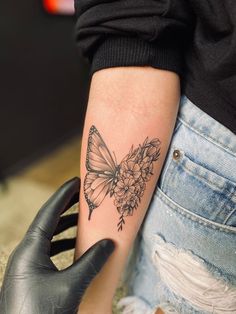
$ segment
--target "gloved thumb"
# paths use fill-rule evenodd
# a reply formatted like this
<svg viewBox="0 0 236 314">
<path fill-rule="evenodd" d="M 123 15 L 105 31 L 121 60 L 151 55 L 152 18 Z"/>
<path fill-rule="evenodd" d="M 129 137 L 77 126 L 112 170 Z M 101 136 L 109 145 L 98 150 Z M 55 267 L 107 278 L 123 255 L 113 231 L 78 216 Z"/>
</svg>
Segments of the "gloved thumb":
<svg viewBox="0 0 236 314">
<path fill-rule="evenodd" d="M 91 247 L 72 265 L 66 269 L 66 276 L 72 285 L 75 284 L 79 289 L 77 290 L 86 289 L 86 288 L 92 280 L 98 273 L 101 269 L 113 251 L 115 247 L 114 242 L 109 239 L 103 239 L 96 243 Z"/>
</svg>

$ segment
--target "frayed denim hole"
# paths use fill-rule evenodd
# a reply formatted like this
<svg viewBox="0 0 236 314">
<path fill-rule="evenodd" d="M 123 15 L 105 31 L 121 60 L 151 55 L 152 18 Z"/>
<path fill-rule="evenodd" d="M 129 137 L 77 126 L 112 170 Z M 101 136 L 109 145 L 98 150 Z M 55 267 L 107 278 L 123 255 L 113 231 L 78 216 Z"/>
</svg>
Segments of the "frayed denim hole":
<svg viewBox="0 0 236 314">
<path fill-rule="evenodd" d="M 180 248 L 176 248 L 174 244 L 168 243 L 158 234 L 153 235 L 154 247 L 152 257 L 153 262 L 160 276 L 163 283 L 167 286 L 170 291 L 184 299 L 191 304 L 192 307 L 198 310 L 207 311 L 217 313 L 236 313 L 236 287 L 228 283 L 221 277 L 219 277 L 219 272 L 212 267 L 210 271 L 206 264 L 207 263 L 191 252 Z"/>
</svg>

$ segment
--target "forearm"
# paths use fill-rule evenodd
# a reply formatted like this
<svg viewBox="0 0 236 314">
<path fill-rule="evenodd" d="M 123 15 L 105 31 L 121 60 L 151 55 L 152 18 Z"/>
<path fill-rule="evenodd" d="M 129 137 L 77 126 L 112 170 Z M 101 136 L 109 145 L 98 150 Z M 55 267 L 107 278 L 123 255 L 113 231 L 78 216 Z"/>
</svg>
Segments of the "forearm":
<svg viewBox="0 0 236 314">
<path fill-rule="evenodd" d="M 78 229 L 77 256 L 81 256 L 93 243 L 103 238 L 112 238 L 116 243 L 116 249 L 102 271 L 94 280 L 87 290 L 80 308 L 79 313 L 100 314 L 110 314 L 112 299 L 134 240 L 148 208 L 155 187 L 165 158 L 172 134 L 177 114 L 180 94 L 179 81 L 178 76 L 172 72 L 155 69 L 151 67 L 117 67 L 99 71 L 94 74 L 92 79 L 88 105 L 83 133 L 81 156 L 81 182 L 84 188 L 80 195 L 80 215 Z M 96 147 L 101 137 L 110 153 L 105 163 L 99 154 L 107 154 L 103 148 L 100 153 Z M 99 182 L 103 186 L 103 190 L 99 190 Z M 140 155 L 135 149 L 139 147 Z M 130 153 L 132 145 L 134 149 Z"/>
</svg>

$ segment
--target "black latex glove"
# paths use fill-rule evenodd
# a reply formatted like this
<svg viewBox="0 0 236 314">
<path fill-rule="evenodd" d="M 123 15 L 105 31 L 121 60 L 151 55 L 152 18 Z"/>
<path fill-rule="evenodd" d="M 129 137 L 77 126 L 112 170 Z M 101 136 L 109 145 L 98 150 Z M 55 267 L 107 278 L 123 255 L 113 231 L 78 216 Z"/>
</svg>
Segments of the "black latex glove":
<svg viewBox="0 0 236 314">
<path fill-rule="evenodd" d="M 20 244 L 15 249 L 12 253 L 9 258 L 1 291 L 0 298 L 0 314 L 56 314 L 58 313 L 63 314 L 76 313 L 78 309 L 79 303 L 85 290 L 92 279 L 100 270 L 114 249 L 114 244 L 111 240 L 105 239 L 98 242 L 85 252 L 76 262 L 66 269 L 59 271 L 50 259 L 51 256 L 60 252 L 66 249 L 74 247 L 75 242 L 73 239 L 56 241 L 52 244 L 51 241 L 54 235 L 75 224 L 76 215 L 71 215 L 60 218 L 60 215 L 79 200 L 80 178 L 74 178 L 63 185 L 43 206 L 38 213 Z"/>
</svg>

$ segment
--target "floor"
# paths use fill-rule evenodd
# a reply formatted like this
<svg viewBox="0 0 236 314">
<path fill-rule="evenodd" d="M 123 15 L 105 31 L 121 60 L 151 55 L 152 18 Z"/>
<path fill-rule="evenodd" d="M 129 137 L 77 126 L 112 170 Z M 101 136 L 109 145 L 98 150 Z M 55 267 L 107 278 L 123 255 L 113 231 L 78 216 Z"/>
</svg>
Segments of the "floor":
<svg viewBox="0 0 236 314">
<path fill-rule="evenodd" d="M 12 250 L 21 239 L 30 223 L 38 210 L 44 202 L 63 182 L 75 176 L 79 176 L 81 141 L 81 137 L 75 137 L 49 155 L 29 167 L 15 176 L 8 179 L 4 185 L 0 186 L 0 210 L 1 214 L 0 225 L 0 287 L 1 284 L 6 262 L 9 255 Z M 73 251 L 61 254 L 53 258 L 54 262 L 60 270 L 73 261 Z M 124 294 L 124 290 L 121 286 L 117 291 L 117 295 L 114 299 L 114 309 L 113 313 L 118 313 L 115 307 L 116 301 Z M 74 227 L 63 235 L 69 237 L 76 233 Z M 75 207 L 72 211 L 77 209 Z"/>
</svg>

